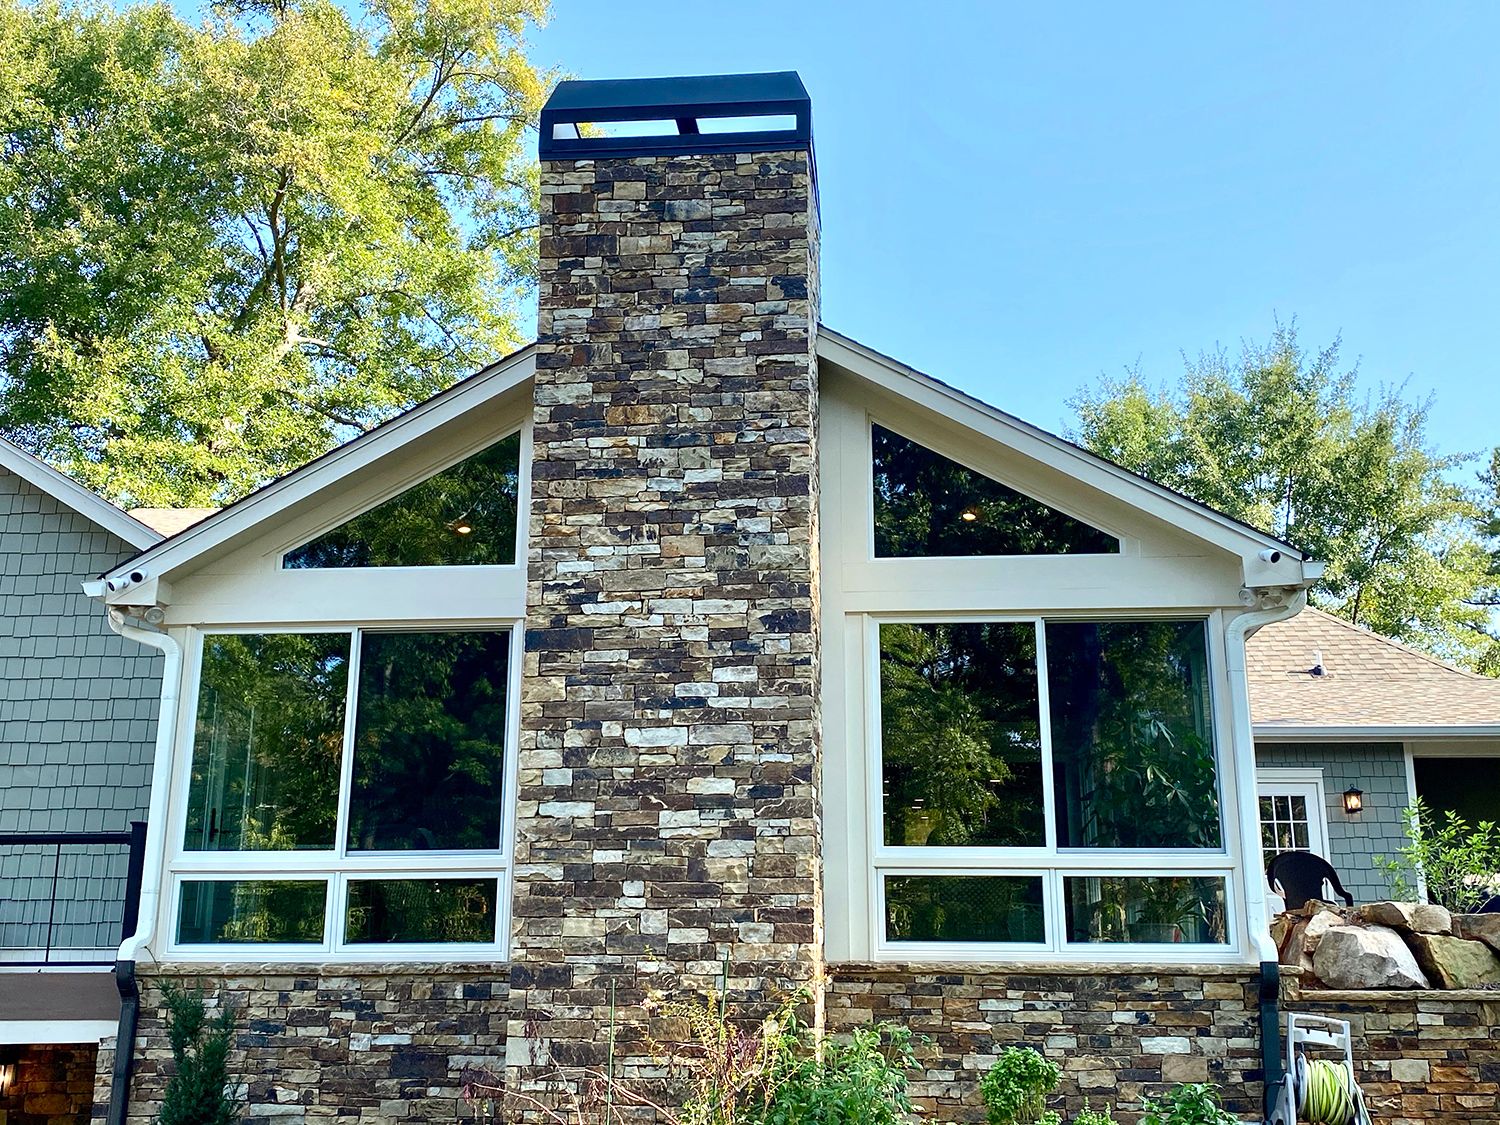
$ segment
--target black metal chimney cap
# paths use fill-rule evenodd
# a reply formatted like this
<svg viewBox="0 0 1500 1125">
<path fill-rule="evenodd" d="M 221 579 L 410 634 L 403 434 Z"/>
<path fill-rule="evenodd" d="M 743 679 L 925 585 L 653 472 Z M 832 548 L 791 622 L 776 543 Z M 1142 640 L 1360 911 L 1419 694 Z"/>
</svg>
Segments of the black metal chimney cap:
<svg viewBox="0 0 1500 1125">
<path fill-rule="evenodd" d="M 680 154 L 811 148 L 811 101 L 796 71 L 770 73 L 613 80 L 573 80 L 560 82 L 541 111 L 539 153 L 541 160 Z M 659 135 L 618 137 L 581 137 L 577 127 L 583 123 L 671 121 L 678 132 Z M 699 119 L 792 117 L 795 123 L 789 128 L 770 128 L 718 133 L 700 133 Z"/>
</svg>

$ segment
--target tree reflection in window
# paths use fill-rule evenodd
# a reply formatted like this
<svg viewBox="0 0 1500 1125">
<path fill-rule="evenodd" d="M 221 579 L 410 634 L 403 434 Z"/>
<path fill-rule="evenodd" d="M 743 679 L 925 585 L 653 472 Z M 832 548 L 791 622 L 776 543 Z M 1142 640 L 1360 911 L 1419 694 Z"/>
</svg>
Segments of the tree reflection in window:
<svg viewBox="0 0 1500 1125">
<path fill-rule="evenodd" d="M 187 880 L 182 883 L 177 941 L 186 944 L 320 944 L 323 940 L 327 883 L 322 880 L 254 880 L 212 881 Z"/>
<path fill-rule="evenodd" d="M 493 943 L 496 939 L 497 881 L 493 879 L 456 879 L 351 880 L 348 886 L 346 941 L 351 944 L 380 943 Z"/>
<path fill-rule="evenodd" d="M 877 424 L 872 426 L 875 557 L 939 557 L 1119 553 L 1119 540 Z"/>
<path fill-rule="evenodd" d="M 286 569 L 421 566 L 504 565 L 515 563 L 518 499 L 520 436 L 513 434 L 284 555 L 283 565 Z"/>
<path fill-rule="evenodd" d="M 365 632 L 361 638 L 348 841 L 350 851 L 497 849 L 500 845 L 509 649 L 508 631 L 453 631 L 449 632 Z"/>
<path fill-rule="evenodd" d="M 1046 628 L 1048 677 L 1059 846 L 1080 848 L 1216 848 L 1222 845 L 1204 621 L 1048 622 Z"/>
<path fill-rule="evenodd" d="M 1032 623 L 882 624 L 880 628 L 883 795 L 885 843 L 900 846 L 1041 846 L 1045 843 L 1035 633 Z"/>
<path fill-rule="evenodd" d="M 1045 939 L 1042 878 L 1026 876 L 891 876 L 884 878 L 887 938 L 893 942 L 999 942 L 1042 943 Z"/>
<path fill-rule="evenodd" d="M 213 851 L 323 849 L 333 848 L 342 749 L 350 633 L 210 634 L 204 640 L 184 844 L 184 849 Z"/>
</svg>

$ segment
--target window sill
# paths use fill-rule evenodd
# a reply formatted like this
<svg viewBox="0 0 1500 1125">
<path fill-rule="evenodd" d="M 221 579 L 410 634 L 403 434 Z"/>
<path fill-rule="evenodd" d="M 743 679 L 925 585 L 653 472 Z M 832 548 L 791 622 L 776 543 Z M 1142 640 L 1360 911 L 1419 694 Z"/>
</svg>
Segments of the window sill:
<svg viewBox="0 0 1500 1125">
<path fill-rule="evenodd" d="M 1232 951 L 1221 960 L 1165 961 L 1120 960 L 1116 961 L 1078 960 L 997 961 L 976 959 L 939 961 L 917 957 L 894 957 L 873 961 L 828 962 L 826 966 L 830 978 L 858 974 L 921 973 L 952 973 L 979 976 L 1012 977 L 1016 976 L 1159 975 L 1177 975 L 1244 978 L 1259 972 L 1259 963 Z"/>
</svg>

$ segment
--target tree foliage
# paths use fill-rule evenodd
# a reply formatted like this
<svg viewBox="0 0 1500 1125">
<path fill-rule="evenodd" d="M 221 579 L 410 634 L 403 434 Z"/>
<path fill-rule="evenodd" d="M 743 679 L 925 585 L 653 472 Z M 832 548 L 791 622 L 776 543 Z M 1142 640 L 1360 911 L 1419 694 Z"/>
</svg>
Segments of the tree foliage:
<svg viewBox="0 0 1500 1125">
<path fill-rule="evenodd" d="M 1339 341 L 1313 354 L 1303 349 L 1294 324 L 1278 324 L 1268 342 L 1246 344 L 1237 356 L 1215 351 L 1188 361 L 1180 385 L 1162 390 L 1149 386 L 1138 372 L 1085 389 L 1072 402 L 1078 417 L 1077 440 L 1100 455 L 1295 544 L 1327 564 L 1327 574 L 1312 596 L 1317 604 L 1351 621 L 1478 668 L 1494 662 L 1489 613 L 1478 600 L 1490 577 L 1491 559 L 1475 528 L 1479 510 L 1474 492 L 1452 478 L 1467 458 L 1434 453 L 1426 437 L 1428 403 L 1410 403 L 1396 390 L 1363 400 L 1356 389 L 1356 370 L 1339 370 Z"/>
<path fill-rule="evenodd" d="M 228 1057 L 232 1041 L 235 1012 L 228 1004 L 222 1004 L 213 1016 L 209 1017 L 204 993 L 198 988 L 182 988 L 168 981 L 163 987 L 169 1043 L 174 1063 L 174 1070 L 164 1089 L 159 1115 L 160 1125 L 234 1125 L 240 1118 L 240 1105 L 226 1093 L 229 1084 Z"/>
<path fill-rule="evenodd" d="M 163 3 L 111 10 L 0 0 L 0 430 L 113 499 L 136 504 L 221 504 L 442 388 L 518 343 L 514 296 L 532 277 L 535 178 L 525 137 L 547 85 L 522 54 L 524 30 L 545 15 L 545 0 L 368 0 L 356 15 L 330 0 L 225 0 L 200 28 L 186 25 Z"/>
</svg>

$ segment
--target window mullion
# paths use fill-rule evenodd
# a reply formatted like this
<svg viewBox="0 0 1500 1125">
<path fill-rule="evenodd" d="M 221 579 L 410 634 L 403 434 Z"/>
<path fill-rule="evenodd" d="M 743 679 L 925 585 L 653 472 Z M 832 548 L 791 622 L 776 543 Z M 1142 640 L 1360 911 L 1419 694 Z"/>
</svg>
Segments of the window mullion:
<svg viewBox="0 0 1500 1125">
<path fill-rule="evenodd" d="M 340 767 L 338 800 L 337 804 L 335 854 L 339 867 L 346 861 L 352 787 L 354 747 L 361 662 L 363 630 L 355 628 L 350 634 L 350 651 L 345 708 L 345 722 Z"/>
<path fill-rule="evenodd" d="M 1048 686 L 1046 636 L 1045 620 L 1038 618 L 1035 623 L 1036 637 L 1035 643 L 1038 696 L 1038 714 L 1043 796 L 1044 836 L 1045 847 L 1050 854 L 1055 854 L 1058 848 L 1057 821 L 1055 810 L 1055 774 L 1053 766 L 1052 735 L 1050 717 L 1050 699 Z"/>
</svg>

